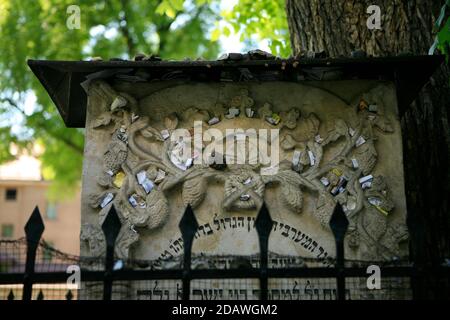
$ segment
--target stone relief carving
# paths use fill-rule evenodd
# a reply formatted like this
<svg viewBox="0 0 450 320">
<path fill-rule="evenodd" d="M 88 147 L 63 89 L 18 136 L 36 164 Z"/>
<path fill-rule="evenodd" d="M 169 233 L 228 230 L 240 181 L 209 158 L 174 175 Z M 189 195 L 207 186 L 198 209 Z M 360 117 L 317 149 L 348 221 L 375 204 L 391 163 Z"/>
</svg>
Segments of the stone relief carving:
<svg viewBox="0 0 450 320">
<path fill-rule="evenodd" d="M 258 199 L 261 199 L 264 195 L 265 185 L 261 176 L 257 174 L 249 167 L 237 168 L 234 173 L 229 174 L 225 180 L 225 193 L 224 208 L 231 209 L 231 208 L 238 209 L 255 209 L 259 203 Z"/>
<path fill-rule="evenodd" d="M 255 113 L 255 103 L 247 89 L 241 89 L 224 108 L 220 103 L 221 113 L 210 114 L 207 110 L 199 110 L 194 106 L 177 115 L 173 113 L 167 115 L 163 122 L 166 129 L 159 131 L 149 124 L 149 118 L 138 116 L 135 98 L 116 91 L 104 81 L 95 81 L 90 90 L 92 94 L 100 94 L 110 106 L 93 123 L 93 129 L 111 132 L 111 141 L 103 157 L 104 172 L 99 173 L 97 181 L 103 191 L 90 195 L 90 205 L 100 210 L 100 219 L 113 203 L 118 208 L 123 224 L 116 251 L 121 258 L 127 258 L 130 246 L 139 240 L 139 228 L 154 229 L 163 226 L 170 214 L 166 192 L 175 187 L 181 186 L 183 203 L 197 208 L 204 200 L 209 181 L 213 179 L 222 182 L 225 190 L 222 206 L 224 210 L 254 209 L 263 202 L 266 186 L 274 185 L 284 205 L 296 215 L 302 212 L 304 191 L 312 193 L 315 199 L 314 217 L 326 228 L 336 203 L 341 203 L 350 221 L 350 228 L 347 237 L 349 246 L 356 250 L 363 243 L 380 249 L 376 253 L 367 255 L 368 259 L 381 255 L 387 259 L 400 254 L 398 244 L 408 238 L 405 225 L 394 226 L 389 224 L 388 216 L 393 209 L 393 203 L 389 197 L 389 188 L 383 176 L 375 176 L 371 174 L 377 162 L 377 153 L 374 142 L 379 134 L 393 133 L 393 127 L 385 115 L 383 100 L 376 89 L 366 93 L 355 104 L 359 124 L 353 128 L 345 119 L 334 119 L 334 123 L 323 123 L 315 113 L 304 115 L 296 107 L 279 114 L 273 112 L 273 106 L 266 101 Z M 206 127 L 210 127 L 221 121 L 228 121 L 236 117 L 258 118 L 280 129 L 280 145 L 286 154 L 293 154 L 290 158 L 280 159 L 278 172 L 273 175 L 261 175 L 261 165 L 201 164 L 184 163 L 177 157 L 179 145 L 169 139 L 171 132 L 179 126 L 179 116 L 183 119 L 198 120 Z M 81 235 L 90 242 L 100 238 L 92 225 L 84 225 Z M 324 150 L 331 144 L 340 146 L 338 152 L 327 162 L 323 162 Z M 159 146 L 154 148 L 143 148 L 137 140 L 138 135 Z M 330 128 L 325 138 L 319 135 L 319 128 L 323 125 Z M 99 246 L 90 245 L 92 255 L 100 254 Z"/>
<path fill-rule="evenodd" d="M 100 226 L 92 224 L 83 224 L 81 227 L 80 240 L 82 244 L 86 245 L 91 256 L 98 257 L 106 253 L 106 243 Z"/>
</svg>

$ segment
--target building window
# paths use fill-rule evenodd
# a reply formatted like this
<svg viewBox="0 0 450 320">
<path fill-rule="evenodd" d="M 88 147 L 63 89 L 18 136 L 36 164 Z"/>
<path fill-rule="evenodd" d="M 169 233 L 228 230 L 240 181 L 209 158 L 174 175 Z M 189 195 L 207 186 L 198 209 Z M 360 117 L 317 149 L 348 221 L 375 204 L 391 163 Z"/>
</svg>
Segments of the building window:
<svg viewBox="0 0 450 320">
<path fill-rule="evenodd" d="M 14 227 L 12 224 L 3 224 L 1 227 L 1 237 L 4 238 L 11 238 L 13 237 Z"/>
<path fill-rule="evenodd" d="M 47 204 L 46 217 L 51 220 L 56 220 L 57 216 L 57 207 L 56 203 L 49 203 Z"/>
<path fill-rule="evenodd" d="M 15 201 L 17 198 L 17 189 L 15 188 L 7 188 L 6 191 L 5 196 L 6 200 L 13 201 Z"/>
</svg>

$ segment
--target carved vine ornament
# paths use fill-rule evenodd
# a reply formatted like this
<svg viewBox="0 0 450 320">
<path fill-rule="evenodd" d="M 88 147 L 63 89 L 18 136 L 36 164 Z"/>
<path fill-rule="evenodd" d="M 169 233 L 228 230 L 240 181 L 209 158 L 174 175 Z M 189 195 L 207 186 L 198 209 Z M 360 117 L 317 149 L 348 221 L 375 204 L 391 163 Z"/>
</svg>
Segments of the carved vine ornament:
<svg viewBox="0 0 450 320">
<path fill-rule="evenodd" d="M 113 202 L 118 210 L 123 226 L 116 243 L 116 254 L 123 259 L 128 258 L 130 245 L 138 241 L 141 228 L 152 230 L 163 226 L 170 215 L 167 194 L 170 189 L 181 186 L 183 202 L 195 208 L 201 204 L 205 197 L 209 180 L 222 181 L 225 190 L 222 206 L 224 210 L 252 209 L 262 202 L 266 185 L 275 185 L 280 198 L 293 214 L 302 214 L 303 194 L 306 190 L 314 196 L 314 217 L 327 229 L 336 201 L 342 204 L 350 222 L 347 240 L 350 247 L 356 249 L 364 242 L 379 254 L 367 257 L 390 259 L 400 254 L 399 243 L 407 239 L 408 235 L 405 224 L 390 224 L 388 217 L 394 206 L 384 177 L 370 174 L 377 163 L 376 130 L 381 134 L 389 134 L 393 132 L 391 124 L 384 114 L 383 98 L 378 95 L 380 91 L 375 88 L 363 94 L 355 109 L 360 124 L 353 128 L 343 119 L 335 119 L 326 137 L 319 137 L 320 119 L 314 113 L 304 116 L 295 108 L 279 114 L 273 112 L 270 104 L 266 103 L 258 109 L 254 108 L 254 102 L 246 89 L 242 89 L 222 110 L 222 114 L 210 115 L 208 111 L 191 108 L 179 115 L 171 114 L 164 119 L 165 130 L 160 131 L 150 126 L 148 118 L 138 116 L 137 100 L 124 92 L 117 92 L 104 81 L 96 81 L 91 84 L 90 94 L 99 94 L 108 107 L 93 123 L 94 129 L 111 131 L 111 140 L 103 158 L 103 172 L 96 178 L 103 191 L 90 195 L 90 205 L 100 211 L 100 225 Z M 291 152 L 293 158 L 280 160 L 278 173 L 272 175 L 261 175 L 261 165 L 196 164 L 182 163 L 173 157 L 178 146 L 169 138 L 172 131 L 177 128 L 179 119 L 189 119 L 193 116 L 202 119 L 205 127 L 212 127 L 220 121 L 227 121 L 236 117 L 258 118 L 280 129 L 280 146 L 286 153 Z M 87 224 L 82 226 L 81 240 L 88 243 L 90 253 L 95 256 L 104 254 L 104 240 L 99 225 Z M 331 144 L 339 144 L 340 150 L 329 162 L 321 163 L 325 148 Z M 151 142 L 160 144 L 163 152 L 141 147 L 136 139 L 139 135 Z"/>
</svg>

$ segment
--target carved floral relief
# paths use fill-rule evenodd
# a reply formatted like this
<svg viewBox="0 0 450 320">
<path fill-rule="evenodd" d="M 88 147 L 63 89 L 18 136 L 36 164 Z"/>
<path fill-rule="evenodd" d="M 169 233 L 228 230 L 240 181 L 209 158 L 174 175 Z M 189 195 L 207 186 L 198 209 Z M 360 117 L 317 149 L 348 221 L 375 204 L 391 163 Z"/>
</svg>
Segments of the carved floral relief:
<svg viewBox="0 0 450 320">
<path fill-rule="evenodd" d="M 366 246 L 374 248 L 374 254 L 367 254 L 367 259 L 380 258 L 389 259 L 400 254 L 399 244 L 407 239 L 408 235 L 405 224 L 395 225 L 389 222 L 389 216 L 394 206 L 386 179 L 380 175 L 371 175 L 379 159 L 375 141 L 379 135 L 393 134 L 393 126 L 385 115 L 383 99 L 375 89 L 365 93 L 349 108 L 353 108 L 359 122 L 354 127 L 345 119 L 336 118 L 332 122 L 322 123 L 319 115 L 314 113 L 302 114 L 302 109 L 295 107 L 277 114 L 269 101 L 258 106 L 247 89 L 241 88 L 231 100 L 216 106 L 214 113 L 193 106 L 179 113 L 168 113 L 163 121 L 165 129 L 159 130 L 150 125 L 150 119 L 139 114 L 137 100 L 128 94 L 115 91 L 107 82 L 97 81 L 91 85 L 91 91 L 101 95 L 109 107 L 93 121 L 93 130 L 104 130 L 110 133 L 110 141 L 103 157 L 103 172 L 98 172 L 97 183 L 102 191 L 89 195 L 90 206 L 99 212 L 100 224 L 112 203 L 117 207 L 123 225 L 116 250 L 119 257 L 125 259 L 129 257 L 130 247 L 139 240 L 139 229 L 154 230 L 165 225 L 171 214 L 169 207 L 169 191 L 180 187 L 183 203 L 196 208 L 203 202 L 211 181 L 219 181 L 224 187 L 223 199 L 219 199 L 223 210 L 254 210 L 263 202 L 269 186 L 274 189 L 282 203 L 294 215 L 301 215 L 303 211 L 305 192 L 312 194 L 315 202 L 313 216 L 326 230 L 335 205 L 338 201 L 343 207 L 351 224 L 346 239 L 349 246 L 356 251 L 363 241 Z M 263 175 L 264 165 L 235 165 L 226 163 L 189 163 L 178 158 L 180 144 L 169 139 L 173 131 L 178 128 L 180 119 L 200 120 L 205 128 L 212 128 L 219 122 L 231 121 L 240 117 L 253 118 L 280 130 L 280 146 L 285 156 L 279 159 L 277 173 L 270 175 Z M 92 255 L 102 255 L 98 226 L 83 225 L 82 240 L 87 241 Z M 332 144 L 338 151 L 330 160 L 324 161 L 324 154 Z M 140 145 L 138 136 L 156 146 L 148 149 Z M 329 129 L 325 137 L 320 136 L 318 129 L 323 126 Z M 205 142 L 201 149 L 209 147 Z"/>
</svg>

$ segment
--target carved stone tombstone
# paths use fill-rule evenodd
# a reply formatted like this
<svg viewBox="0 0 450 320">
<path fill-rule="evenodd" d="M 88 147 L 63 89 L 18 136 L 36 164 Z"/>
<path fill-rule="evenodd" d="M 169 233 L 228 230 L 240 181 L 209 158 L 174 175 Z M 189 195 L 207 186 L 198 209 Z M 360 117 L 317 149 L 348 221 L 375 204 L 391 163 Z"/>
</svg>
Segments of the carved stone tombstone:
<svg viewBox="0 0 450 320">
<path fill-rule="evenodd" d="M 193 247 L 193 267 L 229 267 L 238 260 L 229 257 L 246 256 L 248 265 L 259 251 L 254 222 L 258 208 L 264 200 L 274 221 L 269 243 L 269 267 L 306 266 L 326 266 L 335 253 L 334 239 L 328 223 L 337 201 L 342 205 L 350 223 L 345 240 L 345 257 L 352 260 L 383 261 L 408 257 L 408 234 L 403 171 L 402 138 L 398 113 L 412 101 L 398 76 L 408 77 L 409 88 L 420 88 L 424 75 L 409 75 L 412 62 L 408 59 L 308 60 L 282 60 L 269 56 L 257 57 L 250 55 L 239 61 L 181 62 L 49 62 L 29 61 L 30 65 L 46 87 L 68 125 L 87 128 L 83 169 L 81 251 L 82 256 L 102 256 L 105 246 L 100 226 L 112 203 L 117 209 L 123 226 L 117 240 L 116 255 L 121 259 L 152 260 L 157 268 L 178 267 L 184 249 L 178 225 L 187 203 L 192 206 L 199 224 Z M 420 61 L 432 65 L 435 61 L 421 56 Z M 67 85 L 55 91 L 60 81 Z M 176 292 L 166 296 L 176 299 Z"/>
</svg>

